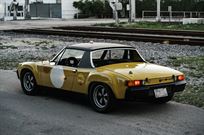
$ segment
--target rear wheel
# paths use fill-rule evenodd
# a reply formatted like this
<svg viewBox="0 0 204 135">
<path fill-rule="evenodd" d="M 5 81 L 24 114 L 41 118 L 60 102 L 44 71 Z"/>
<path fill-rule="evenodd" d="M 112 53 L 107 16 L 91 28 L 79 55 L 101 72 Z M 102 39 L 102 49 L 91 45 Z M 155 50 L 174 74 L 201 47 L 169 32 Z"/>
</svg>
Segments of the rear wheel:
<svg viewBox="0 0 204 135">
<path fill-rule="evenodd" d="M 28 70 L 27 70 L 23 72 L 21 76 L 21 85 L 24 93 L 28 95 L 35 95 L 37 92 L 37 86 L 35 78 L 32 72 Z"/>
<path fill-rule="evenodd" d="M 97 111 L 103 113 L 109 111 L 110 111 L 113 106 L 114 102 L 114 96 L 111 90 L 107 85 L 101 84 L 94 84 L 96 85 L 92 85 L 89 92 L 89 99 L 93 108 Z"/>
</svg>

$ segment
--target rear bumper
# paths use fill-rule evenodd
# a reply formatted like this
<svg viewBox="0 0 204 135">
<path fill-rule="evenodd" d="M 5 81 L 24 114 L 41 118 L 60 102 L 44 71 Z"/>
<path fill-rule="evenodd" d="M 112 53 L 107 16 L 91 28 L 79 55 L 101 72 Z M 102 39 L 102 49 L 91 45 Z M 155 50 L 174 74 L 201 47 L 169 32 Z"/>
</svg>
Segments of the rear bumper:
<svg viewBox="0 0 204 135">
<path fill-rule="evenodd" d="M 135 87 L 127 88 L 125 98 L 127 100 L 144 100 L 153 99 L 155 98 L 154 89 L 163 88 L 167 88 L 167 91 L 169 96 L 174 96 L 172 95 L 176 92 L 182 91 L 184 90 L 186 85 L 186 81 L 181 81 L 177 82 L 166 84 L 153 85 L 149 86 Z"/>
</svg>

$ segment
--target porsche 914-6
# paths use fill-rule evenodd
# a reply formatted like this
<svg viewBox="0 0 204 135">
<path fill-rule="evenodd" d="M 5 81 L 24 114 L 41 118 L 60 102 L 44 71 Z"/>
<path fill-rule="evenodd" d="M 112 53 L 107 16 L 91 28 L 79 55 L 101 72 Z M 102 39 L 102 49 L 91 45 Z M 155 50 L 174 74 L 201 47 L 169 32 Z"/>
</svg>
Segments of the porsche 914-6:
<svg viewBox="0 0 204 135">
<path fill-rule="evenodd" d="M 17 73 L 18 77 L 20 80 L 22 88 L 25 94 L 30 95 L 35 95 L 40 90 L 38 86 L 43 86 L 53 88 L 60 89 L 87 95 L 93 108 L 99 112 L 105 112 L 111 109 L 116 100 L 128 100 L 149 101 L 157 103 L 165 103 L 171 100 L 175 92 L 184 91 L 186 83 L 184 74 L 176 70 L 170 68 L 147 62 L 144 59 L 134 47 L 127 45 L 108 43 L 97 43 L 91 42 L 89 43 L 84 43 L 71 45 L 62 49 L 52 60 L 36 62 L 26 62 L 18 64 Z"/>
</svg>

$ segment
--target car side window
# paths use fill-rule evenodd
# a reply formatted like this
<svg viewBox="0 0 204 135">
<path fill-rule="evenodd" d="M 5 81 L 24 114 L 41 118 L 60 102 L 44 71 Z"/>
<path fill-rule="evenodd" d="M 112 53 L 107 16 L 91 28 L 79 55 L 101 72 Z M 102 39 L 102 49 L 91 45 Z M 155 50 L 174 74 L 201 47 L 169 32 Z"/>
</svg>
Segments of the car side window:
<svg viewBox="0 0 204 135">
<path fill-rule="evenodd" d="M 112 59 L 122 59 L 124 54 L 124 50 L 122 50 L 116 49 L 118 50 L 99 50 L 92 53 L 92 59 L 109 60 Z"/>
<path fill-rule="evenodd" d="M 80 62 L 84 54 L 84 51 L 80 50 L 72 49 L 66 49 L 62 55 L 58 63 L 58 65 L 61 65 L 74 67 L 78 67 L 78 65 Z"/>
<path fill-rule="evenodd" d="M 110 54 L 110 59 L 123 59 L 124 51 L 126 50 L 122 50 L 118 49 L 119 50 L 109 50 L 109 51 L 111 55 Z"/>
<path fill-rule="evenodd" d="M 101 58 L 106 56 L 107 55 L 103 53 L 106 51 L 102 50 L 99 50 L 92 53 L 92 59 L 103 59 Z"/>
</svg>

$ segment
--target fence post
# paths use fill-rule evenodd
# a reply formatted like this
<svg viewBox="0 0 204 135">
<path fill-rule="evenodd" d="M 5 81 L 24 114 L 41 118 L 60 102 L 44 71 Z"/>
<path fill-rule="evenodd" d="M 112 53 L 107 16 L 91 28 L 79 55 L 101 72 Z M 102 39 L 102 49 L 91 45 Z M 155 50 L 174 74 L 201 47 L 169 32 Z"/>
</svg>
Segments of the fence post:
<svg viewBox="0 0 204 135">
<path fill-rule="evenodd" d="M 136 1 L 134 0 L 130 0 L 130 13 L 131 11 L 130 21 L 133 22 L 135 21 L 136 16 L 135 12 L 136 14 Z"/>
<path fill-rule="evenodd" d="M 190 12 L 190 18 L 192 18 L 192 12 Z"/>
<path fill-rule="evenodd" d="M 161 0 L 157 0 L 157 14 L 156 21 L 160 22 L 161 21 L 160 10 L 160 4 Z"/>
</svg>

